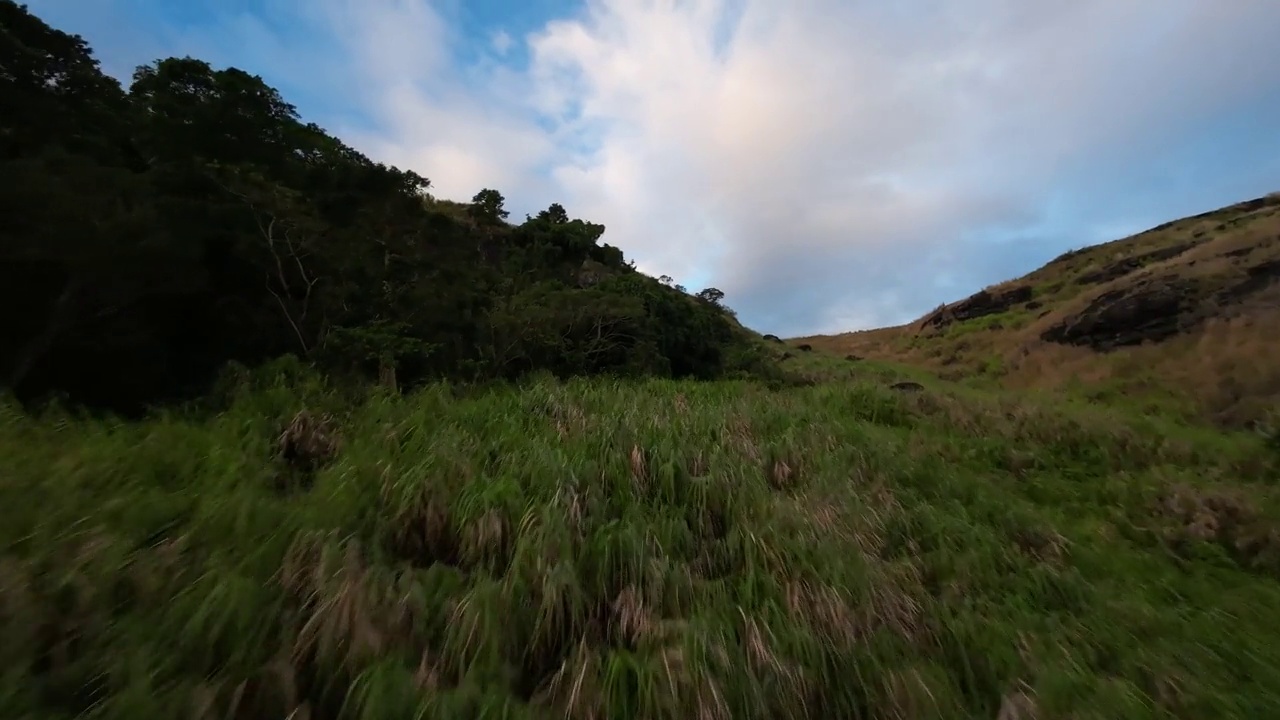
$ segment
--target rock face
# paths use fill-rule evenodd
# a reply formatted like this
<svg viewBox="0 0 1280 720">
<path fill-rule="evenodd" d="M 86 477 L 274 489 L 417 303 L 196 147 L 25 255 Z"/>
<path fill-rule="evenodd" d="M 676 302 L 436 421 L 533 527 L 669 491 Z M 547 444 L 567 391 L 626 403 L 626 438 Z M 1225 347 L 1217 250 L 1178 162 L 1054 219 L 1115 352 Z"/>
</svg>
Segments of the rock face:
<svg viewBox="0 0 1280 720">
<path fill-rule="evenodd" d="M 1168 282 L 1150 282 L 1107 292 L 1097 297 L 1081 312 L 1047 329 L 1041 336 L 1043 340 L 1068 345 L 1087 346 L 1100 351 L 1166 339 L 1179 333 L 1181 316 L 1197 305 L 1194 282 L 1175 280 Z"/>
<path fill-rule="evenodd" d="M 1203 321 L 1215 308 L 1238 302 L 1280 280 L 1280 261 L 1270 261 L 1249 268 L 1232 282 L 1216 284 L 1211 288 L 1192 278 L 1158 277 L 1145 280 L 1132 286 L 1102 293 L 1081 311 L 1052 326 L 1040 335 L 1043 340 L 1055 343 L 1089 347 L 1100 351 L 1165 340 Z"/>
<path fill-rule="evenodd" d="M 924 319 L 919 328 L 941 328 L 956 322 L 961 322 L 1006 311 L 1014 305 L 1032 300 L 1033 290 L 1028 284 L 1011 288 L 998 293 L 992 293 L 984 290 L 952 305 L 944 307 Z"/>
</svg>

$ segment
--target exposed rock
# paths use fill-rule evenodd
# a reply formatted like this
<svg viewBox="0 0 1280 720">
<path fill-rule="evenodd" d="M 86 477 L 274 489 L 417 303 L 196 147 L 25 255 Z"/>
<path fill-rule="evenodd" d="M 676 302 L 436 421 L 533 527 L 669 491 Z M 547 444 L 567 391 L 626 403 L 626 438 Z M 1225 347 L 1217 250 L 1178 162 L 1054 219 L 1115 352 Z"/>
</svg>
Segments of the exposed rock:
<svg viewBox="0 0 1280 720">
<path fill-rule="evenodd" d="M 764 341 L 765 340 L 777 343 L 783 342 L 778 336 L 771 334 L 767 334 L 763 336 Z"/>
<path fill-rule="evenodd" d="M 855 362 L 864 359 L 858 355 L 850 354 L 845 356 L 845 359 L 848 361 Z"/>
<path fill-rule="evenodd" d="M 1011 288 L 995 294 L 985 290 L 977 293 L 964 300 L 942 308 L 925 318 L 921 323 L 921 329 L 929 327 L 941 328 L 956 322 L 961 322 L 1010 310 L 1013 305 L 1031 301 L 1033 294 L 1032 289 L 1028 284 Z"/>
<path fill-rule="evenodd" d="M 1157 342 L 1178 334 L 1181 315 L 1191 310 L 1197 303 L 1194 282 L 1178 279 L 1164 279 L 1160 281 L 1150 280 L 1133 286 L 1105 292 L 1096 298 L 1081 312 L 1047 329 L 1041 336 L 1042 340 L 1068 345 L 1087 346 L 1099 351 L 1140 344 L 1146 341 Z"/>
<path fill-rule="evenodd" d="M 1280 280 L 1280 259 L 1250 267 L 1236 282 L 1208 289 L 1194 279 L 1171 277 L 1152 278 L 1132 286 L 1105 292 L 1093 300 L 1084 310 L 1047 329 L 1040 337 L 1045 341 L 1087 347 L 1102 351 L 1149 342 L 1160 342 L 1201 322 L 1217 308 L 1236 303 Z"/>
<path fill-rule="evenodd" d="M 1041 302 L 1032 300 L 1034 301 L 1027 302 L 1024 307 L 1028 310 L 1036 310 L 1042 307 L 1043 304 Z"/>
<path fill-rule="evenodd" d="M 917 391 L 921 391 L 925 388 L 922 384 L 911 381 L 901 381 L 891 384 L 889 387 L 896 390 L 913 392 Z"/>
<path fill-rule="evenodd" d="M 1189 250 L 1198 245 L 1200 241 L 1192 241 L 1143 253 L 1119 260 L 1099 269 L 1080 276 L 1077 281 L 1082 284 L 1097 284 L 1110 281 L 1128 274 L 1149 264 L 1173 258 Z"/>
<path fill-rule="evenodd" d="M 814 348 L 809 344 L 801 344 L 797 346 L 800 351 L 809 352 Z"/>
</svg>

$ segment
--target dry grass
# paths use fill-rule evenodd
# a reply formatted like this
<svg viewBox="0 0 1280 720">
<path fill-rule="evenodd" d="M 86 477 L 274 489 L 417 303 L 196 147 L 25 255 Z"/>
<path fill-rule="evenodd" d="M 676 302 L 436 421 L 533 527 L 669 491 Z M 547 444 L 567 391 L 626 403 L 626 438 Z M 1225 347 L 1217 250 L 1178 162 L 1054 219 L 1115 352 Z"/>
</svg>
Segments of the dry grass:
<svg viewBox="0 0 1280 720">
<path fill-rule="evenodd" d="M 1131 237 L 1069 254 L 1028 275 L 986 289 L 994 293 L 1028 285 L 1034 289 L 1036 306 L 1031 310 L 1018 305 L 1005 312 L 936 329 L 924 329 L 920 320 L 903 326 L 838 335 L 794 339 L 835 356 L 850 355 L 921 366 L 945 378 L 1019 389 L 1069 390 L 1099 400 L 1125 400 L 1229 427 L 1243 427 L 1257 422 L 1280 403 L 1280 335 L 1269 329 L 1280 326 L 1280 283 L 1223 302 L 1204 300 L 1187 312 L 1182 332 L 1168 340 L 1104 352 L 1041 340 L 1044 330 L 1076 316 L 1100 295 L 1148 283 L 1157 286 L 1194 280 L 1203 295 L 1242 283 L 1251 271 L 1280 261 L 1280 198 L 1271 197 L 1171 223 Z M 1082 282 L 1094 273 L 1155 254 L 1122 274 L 1102 282 Z M 1160 257 L 1161 251 L 1186 248 L 1170 257 Z"/>
</svg>

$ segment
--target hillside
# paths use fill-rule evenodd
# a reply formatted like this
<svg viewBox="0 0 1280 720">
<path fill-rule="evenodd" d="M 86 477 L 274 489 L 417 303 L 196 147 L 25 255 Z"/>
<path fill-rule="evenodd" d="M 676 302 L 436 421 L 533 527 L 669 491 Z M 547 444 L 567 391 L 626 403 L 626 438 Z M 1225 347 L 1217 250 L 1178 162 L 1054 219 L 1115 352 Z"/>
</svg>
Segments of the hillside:
<svg viewBox="0 0 1280 720">
<path fill-rule="evenodd" d="M 1232 427 L 1244 426 L 1262 419 L 1280 403 L 1280 309 L 1280 196 L 1275 194 L 1171 222 L 1127 238 L 1065 254 L 1028 275 L 993 286 L 902 326 L 840 335 L 798 338 L 791 342 L 839 354 L 898 361 L 926 368 L 945 378 L 1015 388 L 1066 389 L 1098 399 L 1121 399 Z"/>
<path fill-rule="evenodd" d="M 553 380 L 473 392 L 440 383 L 403 396 L 380 392 L 360 400 L 292 364 L 270 366 L 226 386 L 226 410 L 214 416 L 167 413 L 137 424 L 24 414 L 5 404 L 0 412 L 0 716 L 18 718 L 369 718 L 709 718 L 897 718 L 1045 720 L 1060 718 L 1263 718 L 1280 716 L 1280 543 L 1279 444 L 1267 453 L 1260 438 L 1198 430 L 1098 407 L 1039 402 L 931 381 L 911 392 L 885 386 L 898 373 L 878 365 L 863 381 L 815 353 L 797 359 L 815 385 L 777 390 L 756 382 Z"/>
<path fill-rule="evenodd" d="M 443 378 L 471 382 L 511 379 L 542 369 L 563 377 L 600 374 L 711 378 L 770 371 L 713 287 L 693 295 L 637 272 L 620 249 L 603 242 L 604 226 L 572 217 L 559 203 L 512 223 L 501 192 L 481 187 L 467 204 L 434 198 L 428 178 L 371 160 L 300 115 L 276 90 L 240 68 L 218 69 L 191 57 L 168 57 L 137 68 L 128 87 L 103 74 L 87 42 L 50 27 L 11 0 L 0 0 L 0 273 L 0 386 L 30 406 L 55 398 L 93 409 L 140 415 L 149 407 L 201 397 L 229 363 L 251 366 L 291 353 L 335 376 L 401 387 Z"/>
<path fill-rule="evenodd" d="M 595 222 L 572 218 L 560 204 L 511 223 L 500 192 L 482 187 L 468 203 L 433 197 L 427 178 L 375 162 L 308 122 L 257 76 L 183 57 L 140 66 L 128 88 L 102 74 L 85 40 L 52 29 L 11 0 L 0 0 L 0 479 L 0 720 L 475 720 L 880 720 L 1235 719 L 1280 718 L 1280 425 L 1242 431 L 1183 421 L 1206 412 L 1225 426 L 1259 415 L 1276 388 L 1275 291 L 1277 198 L 1265 199 L 1079 253 L 903 328 L 811 341 L 895 361 L 789 350 L 742 327 L 714 287 L 695 293 L 636 271 Z M 1075 394 L 1145 392 L 1147 404 L 1082 402 Z M 1072 393 L 1030 393 L 997 386 L 1064 386 L 1073 367 L 1082 380 Z"/>
</svg>

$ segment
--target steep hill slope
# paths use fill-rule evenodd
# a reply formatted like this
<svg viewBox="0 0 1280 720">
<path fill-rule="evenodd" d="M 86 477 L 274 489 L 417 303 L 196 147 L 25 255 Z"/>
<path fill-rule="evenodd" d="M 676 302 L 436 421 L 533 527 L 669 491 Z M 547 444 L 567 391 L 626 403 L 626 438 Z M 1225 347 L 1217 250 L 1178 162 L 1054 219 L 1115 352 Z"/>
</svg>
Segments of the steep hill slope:
<svg viewBox="0 0 1280 720">
<path fill-rule="evenodd" d="M 1028 275 L 996 285 L 903 326 L 838 335 L 798 338 L 791 342 L 842 354 L 905 362 L 931 369 L 946 379 L 997 382 L 1009 388 L 1075 389 L 1097 399 L 1126 398 L 1229 426 L 1242 426 L 1263 418 L 1280 396 L 1280 312 L 1280 193 L 1167 223 L 1124 239 L 1067 253 Z"/>
</svg>

